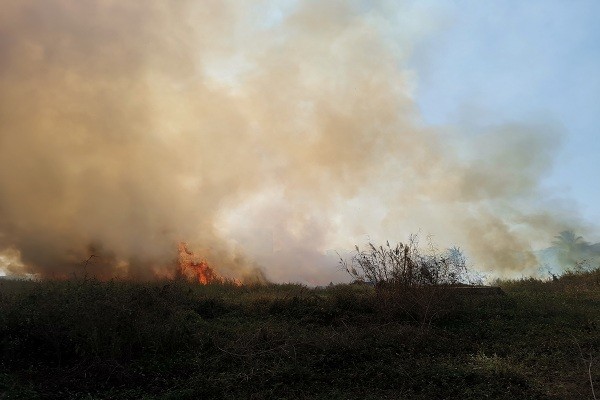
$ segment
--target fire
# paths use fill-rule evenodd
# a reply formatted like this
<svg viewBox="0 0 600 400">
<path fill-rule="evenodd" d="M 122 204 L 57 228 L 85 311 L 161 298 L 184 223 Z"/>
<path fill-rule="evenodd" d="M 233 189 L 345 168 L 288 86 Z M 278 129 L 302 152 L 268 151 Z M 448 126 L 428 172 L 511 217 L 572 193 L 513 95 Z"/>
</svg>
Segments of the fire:
<svg viewBox="0 0 600 400">
<path fill-rule="evenodd" d="M 181 275 L 198 282 L 201 284 L 206 284 L 219 282 L 223 282 L 223 278 L 217 275 L 213 268 L 209 265 L 207 261 L 196 255 L 188 249 L 187 244 L 182 242 L 178 245 L 179 257 L 178 262 L 179 272 Z"/>
</svg>

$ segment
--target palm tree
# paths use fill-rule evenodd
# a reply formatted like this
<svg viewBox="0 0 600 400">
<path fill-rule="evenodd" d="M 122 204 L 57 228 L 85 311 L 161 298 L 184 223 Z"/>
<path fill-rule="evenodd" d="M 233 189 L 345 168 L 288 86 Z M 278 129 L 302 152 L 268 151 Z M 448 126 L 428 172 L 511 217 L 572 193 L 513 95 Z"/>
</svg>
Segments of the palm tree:
<svg viewBox="0 0 600 400">
<path fill-rule="evenodd" d="M 563 267 L 572 267 L 584 261 L 587 255 L 590 245 L 582 236 L 578 236 L 571 230 L 566 230 L 554 237 L 553 246 L 558 252 L 558 260 Z"/>
</svg>

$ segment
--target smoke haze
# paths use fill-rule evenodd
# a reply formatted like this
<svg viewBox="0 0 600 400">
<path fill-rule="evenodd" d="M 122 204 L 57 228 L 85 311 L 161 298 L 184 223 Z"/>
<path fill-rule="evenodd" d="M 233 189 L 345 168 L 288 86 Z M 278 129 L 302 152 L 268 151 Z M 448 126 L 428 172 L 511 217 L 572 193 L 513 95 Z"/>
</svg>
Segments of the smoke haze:
<svg viewBox="0 0 600 400">
<path fill-rule="evenodd" d="M 375 240 L 403 240 L 412 232 L 432 233 L 441 245 L 461 244 L 476 265 L 499 271 L 526 271 L 537 266 L 532 246 L 550 241 L 556 233 L 580 224 L 549 199 L 540 187 L 560 144 L 560 127 L 543 121 L 492 127 L 478 133 L 424 126 L 412 98 L 415 76 L 406 66 L 413 37 L 423 33 L 410 30 L 393 42 L 386 33 L 387 21 L 377 7 L 368 10 L 358 1 L 241 2 L 229 1 L 126 2 L 91 0 L 2 0 L 0 19 L 0 248 L 7 258 L 5 270 L 61 277 L 81 272 L 82 264 L 92 253 L 96 256 L 85 271 L 102 277 L 123 276 L 142 278 L 169 273 L 180 241 L 186 241 L 227 276 L 247 276 L 261 268 L 275 281 L 298 280 L 315 283 L 344 279 L 335 268 L 334 249 L 349 248 L 369 235 Z"/>
</svg>

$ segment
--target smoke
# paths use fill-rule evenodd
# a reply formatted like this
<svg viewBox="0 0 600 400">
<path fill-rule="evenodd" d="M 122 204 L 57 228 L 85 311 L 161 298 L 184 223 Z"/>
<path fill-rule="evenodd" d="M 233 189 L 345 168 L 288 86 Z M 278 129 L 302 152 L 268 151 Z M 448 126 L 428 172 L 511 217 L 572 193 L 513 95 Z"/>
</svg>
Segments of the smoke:
<svg viewBox="0 0 600 400">
<path fill-rule="evenodd" d="M 596 268 L 600 265 L 600 243 L 593 244 L 585 240 L 583 236 L 579 236 L 573 230 L 566 230 L 555 236 L 551 246 L 541 250 L 537 254 L 542 266 L 541 271 L 549 273 L 552 275 L 566 271 L 583 271 Z"/>
<path fill-rule="evenodd" d="M 424 126 L 411 96 L 415 76 L 406 66 L 415 30 L 391 41 L 384 16 L 358 1 L 239 2 L 229 1 L 126 2 L 91 0 L 3 0 L 0 24 L 0 249 L 20 259 L 19 271 L 57 277 L 81 272 L 83 261 L 96 254 L 86 272 L 102 276 L 148 277 L 166 273 L 177 254 L 177 242 L 186 241 L 226 275 L 253 275 L 260 265 L 272 279 L 322 282 L 341 278 L 332 266 L 333 249 L 348 247 L 368 234 L 383 239 L 403 238 L 419 230 L 434 234 L 442 243 L 460 243 L 483 269 L 525 270 L 535 265 L 532 243 L 547 241 L 574 222 L 546 203 L 540 184 L 548 172 L 560 141 L 560 128 L 547 124 L 514 124 L 468 134 Z"/>
</svg>

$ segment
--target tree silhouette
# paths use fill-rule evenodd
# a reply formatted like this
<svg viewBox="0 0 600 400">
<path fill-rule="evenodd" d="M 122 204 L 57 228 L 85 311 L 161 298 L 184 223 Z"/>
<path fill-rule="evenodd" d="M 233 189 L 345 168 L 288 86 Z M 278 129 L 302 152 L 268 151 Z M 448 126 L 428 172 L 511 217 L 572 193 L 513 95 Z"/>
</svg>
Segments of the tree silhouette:
<svg viewBox="0 0 600 400">
<path fill-rule="evenodd" d="M 573 267 L 585 261 L 589 252 L 590 244 L 581 236 L 576 235 L 574 231 L 570 230 L 566 230 L 554 237 L 553 246 L 558 252 L 558 260 L 563 267 Z"/>
</svg>

